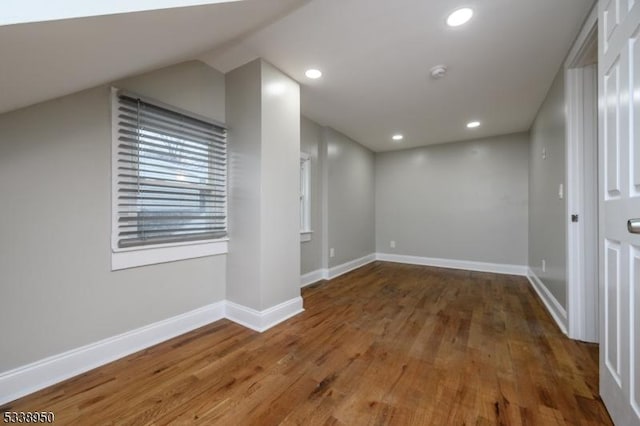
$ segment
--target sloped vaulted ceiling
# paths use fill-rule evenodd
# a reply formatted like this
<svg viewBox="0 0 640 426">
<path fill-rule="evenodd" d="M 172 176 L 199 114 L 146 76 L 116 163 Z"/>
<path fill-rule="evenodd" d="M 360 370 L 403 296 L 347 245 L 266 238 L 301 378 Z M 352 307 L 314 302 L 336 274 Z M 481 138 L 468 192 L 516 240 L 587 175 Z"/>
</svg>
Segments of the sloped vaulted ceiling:
<svg viewBox="0 0 640 426">
<path fill-rule="evenodd" d="M 303 4 L 305 0 L 242 0 L 215 4 L 52 21 L 0 26 L 0 113 L 71 93 L 121 78 L 197 57 L 207 50 L 219 47 L 260 28 Z M 162 0 L 163 6 L 169 1 Z"/>
</svg>

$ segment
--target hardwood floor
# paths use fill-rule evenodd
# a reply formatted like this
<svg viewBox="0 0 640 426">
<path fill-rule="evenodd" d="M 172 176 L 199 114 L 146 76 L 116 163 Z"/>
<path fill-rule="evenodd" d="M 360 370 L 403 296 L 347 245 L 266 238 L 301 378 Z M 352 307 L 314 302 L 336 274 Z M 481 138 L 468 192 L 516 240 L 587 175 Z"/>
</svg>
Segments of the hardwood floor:
<svg viewBox="0 0 640 426">
<path fill-rule="evenodd" d="M 44 390 L 3 407 L 3 411 L 54 411 L 57 424 L 97 425 L 106 424 L 138 425 L 153 424 L 287 425 L 362 424 L 433 425 L 597 425 L 612 424 L 598 396 L 598 346 L 571 341 L 562 335 L 537 299 L 525 278 L 377 262 L 333 280 L 303 289 L 306 312 L 260 335 L 226 320 L 218 322 Z"/>
</svg>

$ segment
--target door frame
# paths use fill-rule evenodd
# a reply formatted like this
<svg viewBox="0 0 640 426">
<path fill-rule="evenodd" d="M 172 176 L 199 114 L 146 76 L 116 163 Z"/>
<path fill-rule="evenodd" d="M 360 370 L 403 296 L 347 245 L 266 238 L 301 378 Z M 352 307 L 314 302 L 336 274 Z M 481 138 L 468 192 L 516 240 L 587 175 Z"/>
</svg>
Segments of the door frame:
<svg viewBox="0 0 640 426">
<path fill-rule="evenodd" d="M 598 215 L 598 201 L 597 196 L 593 203 L 586 203 L 584 197 L 586 174 L 593 173 L 597 183 L 597 166 L 594 171 L 584 165 L 584 137 L 593 137 L 593 147 L 597 157 L 598 141 L 598 133 L 590 135 L 585 133 L 585 99 L 594 99 L 596 112 L 598 107 L 598 92 L 591 94 L 585 93 L 585 82 L 588 77 L 580 64 L 593 44 L 598 42 L 598 9 L 596 4 L 589 14 L 564 63 L 566 106 L 567 104 L 566 147 L 566 175 L 567 237 L 566 250 L 567 268 L 566 272 L 567 288 L 567 330 L 570 338 L 584 341 L 599 342 L 598 293 L 598 271 L 591 277 L 590 284 L 585 285 L 585 278 L 589 273 L 585 245 L 587 230 L 584 224 L 585 213 L 594 215 Z M 595 322 L 586 320 L 589 314 L 595 315 Z M 578 214 L 578 223 L 573 222 L 571 215 Z M 592 248 L 598 255 L 597 240 L 596 246 Z"/>
</svg>

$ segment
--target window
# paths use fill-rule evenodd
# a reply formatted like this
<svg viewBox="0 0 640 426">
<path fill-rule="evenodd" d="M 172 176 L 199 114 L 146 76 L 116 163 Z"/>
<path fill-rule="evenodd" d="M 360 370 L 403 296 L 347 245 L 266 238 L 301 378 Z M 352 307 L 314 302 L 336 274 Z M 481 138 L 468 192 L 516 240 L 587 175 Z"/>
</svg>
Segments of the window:
<svg viewBox="0 0 640 426">
<path fill-rule="evenodd" d="M 312 232 L 311 230 L 310 217 L 311 202 L 310 195 L 310 167 L 311 163 L 309 155 L 305 153 L 301 153 L 300 164 L 300 223 L 301 241 L 310 241 Z"/>
<path fill-rule="evenodd" d="M 226 176 L 227 172 L 226 131 L 224 126 L 206 118 L 113 88 L 112 104 L 113 138 L 112 153 L 112 269 L 117 269 L 226 252 L 226 242 L 221 246 L 213 243 L 227 239 L 227 205 Z"/>
</svg>

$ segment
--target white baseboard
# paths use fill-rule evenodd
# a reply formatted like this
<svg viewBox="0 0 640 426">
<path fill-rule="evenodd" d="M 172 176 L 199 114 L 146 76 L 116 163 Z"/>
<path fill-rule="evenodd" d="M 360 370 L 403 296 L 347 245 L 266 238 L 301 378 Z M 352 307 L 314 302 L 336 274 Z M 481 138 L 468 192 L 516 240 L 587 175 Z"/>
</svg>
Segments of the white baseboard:
<svg viewBox="0 0 640 426">
<path fill-rule="evenodd" d="M 361 258 L 350 261 L 334 267 L 330 268 L 327 273 L 327 279 L 333 279 L 346 273 L 361 267 L 372 262 L 376 261 L 376 254 L 370 254 Z"/>
<path fill-rule="evenodd" d="M 328 273 L 326 269 L 318 269 L 318 270 L 310 272 L 301 276 L 301 281 L 300 286 L 305 287 L 319 281 L 328 279 Z"/>
<path fill-rule="evenodd" d="M 42 389 L 116 360 L 224 318 L 228 319 L 256 331 L 262 332 L 291 317 L 304 311 L 302 298 L 298 297 L 262 311 L 258 311 L 227 301 L 222 301 L 112 337 L 78 348 L 8 371 L 0 373 L 0 406 Z"/>
<path fill-rule="evenodd" d="M 419 265 L 447 268 L 474 271 L 523 276 L 527 276 L 527 267 L 522 265 L 500 264 L 472 261 L 468 261 L 449 259 L 433 258 L 381 253 L 376 253 L 376 259 L 382 261 Z"/>
<path fill-rule="evenodd" d="M 566 336 L 567 334 L 567 315 L 566 311 L 548 289 L 544 284 L 529 267 L 527 277 L 535 291 L 559 327 Z"/>
<path fill-rule="evenodd" d="M 376 260 L 376 254 L 371 254 L 361 258 L 352 260 L 336 266 L 329 269 L 325 268 L 310 272 L 301 276 L 301 287 L 305 287 L 321 280 L 327 280 L 335 278 L 363 266 Z"/>
<path fill-rule="evenodd" d="M 225 307 L 222 301 L 161 321 L 115 336 L 38 361 L 0 374 L 0 405 L 4 404 L 44 388 L 118 359 L 221 319 L 224 317 Z"/>
<path fill-rule="evenodd" d="M 228 301 L 226 303 L 226 317 L 232 321 L 258 332 L 262 332 L 304 311 L 303 306 L 303 300 L 300 296 L 273 307 L 260 311 Z"/>
</svg>

